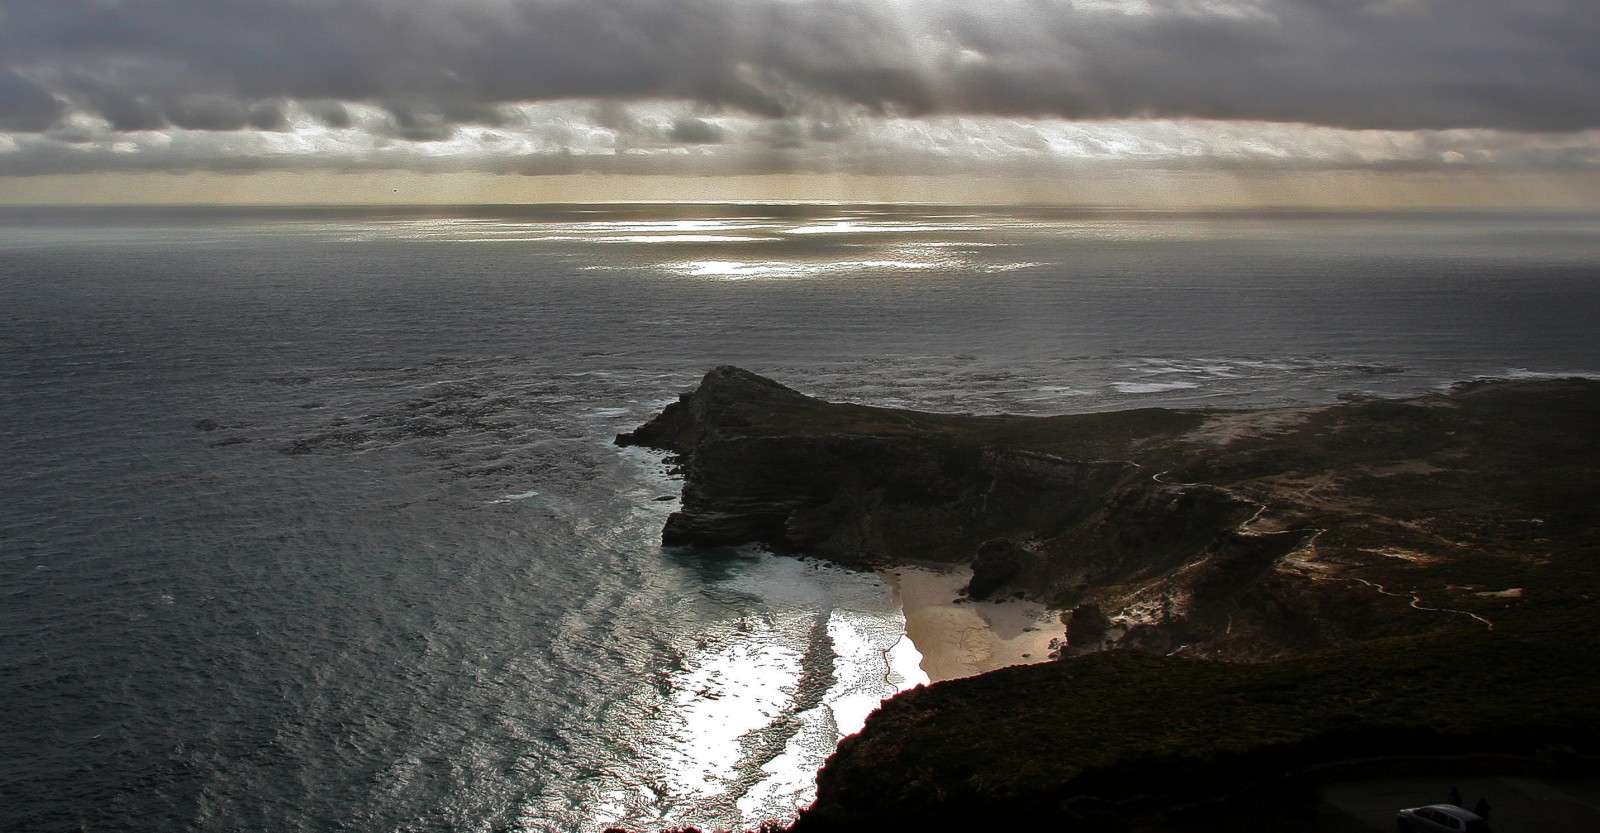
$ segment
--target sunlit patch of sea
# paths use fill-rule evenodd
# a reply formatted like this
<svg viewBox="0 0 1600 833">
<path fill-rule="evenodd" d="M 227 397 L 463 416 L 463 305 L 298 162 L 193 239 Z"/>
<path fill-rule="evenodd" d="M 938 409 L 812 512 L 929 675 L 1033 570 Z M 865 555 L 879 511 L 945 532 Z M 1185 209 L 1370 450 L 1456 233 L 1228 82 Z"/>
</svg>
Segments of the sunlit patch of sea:
<svg viewBox="0 0 1600 833">
<path fill-rule="evenodd" d="M 816 563 L 737 550 L 683 555 L 697 560 L 707 579 L 706 591 L 726 613 L 672 643 L 672 660 L 633 701 L 632 740 L 580 802 L 591 822 L 648 828 L 687 823 L 724 827 L 789 816 L 808 801 L 816 768 L 843 735 L 858 731 L 866 716 L 883 698 L 926 679 L 915 666 L 915 650 L 903 641 L 903 621 L 884 586 L 871 576 Z"/>
</svg>

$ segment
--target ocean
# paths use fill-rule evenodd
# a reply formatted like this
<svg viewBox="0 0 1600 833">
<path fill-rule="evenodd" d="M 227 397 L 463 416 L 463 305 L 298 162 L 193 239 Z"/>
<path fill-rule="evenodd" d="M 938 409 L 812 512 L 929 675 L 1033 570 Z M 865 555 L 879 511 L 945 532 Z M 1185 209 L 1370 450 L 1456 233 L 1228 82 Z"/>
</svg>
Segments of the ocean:
<svg viewBox="0 0 1600 833">
<path fill-rule="evenodd" d="M 1245 408 L 1421 393 L 1474 377 L 1600 375 L 1600 215 L 1547 213 L 1198 213 L 1015 207 L 695 204 L 357 209 L 0 209 L 0 831 L 563 831 L 752 826 L 810 802 L 815 768 L 882 698 L 923 680 L 893 597 L 879 577 L 745 548 L 700 552 L 658 546 L 679 489 L 661 455 L 611 444 L 720 364 L 737 364 L 826 399 L 935 410 L 1040 414 L 1153 406 Z"/>
</svg>

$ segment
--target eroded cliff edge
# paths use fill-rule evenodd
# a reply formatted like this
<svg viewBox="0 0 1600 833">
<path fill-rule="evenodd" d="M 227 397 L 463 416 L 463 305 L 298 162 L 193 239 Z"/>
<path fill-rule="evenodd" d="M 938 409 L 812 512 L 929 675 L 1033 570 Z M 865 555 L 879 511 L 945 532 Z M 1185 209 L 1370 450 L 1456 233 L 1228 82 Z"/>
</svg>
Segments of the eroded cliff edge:
<svg viewBox="0 0 1600 833">
<path fill-rule="evenodd" d="M 942 415 L 824 402 L 737 367 L 719 367 L 650 422 L 617 441 L 671 451 L 684 474 L 683 505 L 663 530 L 668 546 L 753 543 L 862 567 L 928 561 L 971 564 L 973 596 L 1022 595 L 1070 612 L 1068 654 L 1118 647 L 1244 661 L 1267 660 L 1360 640 L 1489 622 L 1516 610 L 1570 609 L 1590 603 L 1599 538 L 1589 512 L 1600 487 L 1600 452 L 1592 426 L 1600 423 L 1600 383 L 1582 379 L 1468 384 L 1438 395 L 1310 408 L 1240 411 L 1148 409 L 1051 417 Z"/>
</svg>

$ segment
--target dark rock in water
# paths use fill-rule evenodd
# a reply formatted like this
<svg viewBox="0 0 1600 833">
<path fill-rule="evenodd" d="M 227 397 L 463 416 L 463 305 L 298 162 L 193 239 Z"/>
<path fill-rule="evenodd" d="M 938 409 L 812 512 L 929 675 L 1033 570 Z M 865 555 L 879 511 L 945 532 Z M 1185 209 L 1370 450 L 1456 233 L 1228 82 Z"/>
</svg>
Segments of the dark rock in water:
<svg viewBox="0 0 1600 833">
<path fill-rule="evenodd" d="M 195 430 L 206 432 L 212 431 L 217 429 L 222 426 L 216 420 L 208 418 L 204 418 L 195 422 L 193 426 Z"/>
</svg>

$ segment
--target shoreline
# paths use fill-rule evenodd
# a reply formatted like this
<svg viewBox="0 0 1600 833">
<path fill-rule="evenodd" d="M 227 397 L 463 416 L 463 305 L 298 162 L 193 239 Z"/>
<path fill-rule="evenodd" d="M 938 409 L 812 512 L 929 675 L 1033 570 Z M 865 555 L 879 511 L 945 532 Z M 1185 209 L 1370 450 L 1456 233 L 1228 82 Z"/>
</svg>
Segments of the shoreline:
<svg viewBox="0 0 1600 833">
<path fill-rule="evenodd" d="M 1065 641 L 1066 630 L 1059 612 L 1032 601 L 1016 600 L 972 601 L 961 594 L 971 577 L 971 570 L 907 565 L 878 571 L 879 578 L 890 587 L 893 598 L 905 619 L 905 636 L 921 655 L 920 667 L 931 683 L 973 676 L 1006 667 L 1048 662 Z"/>
</svg>

